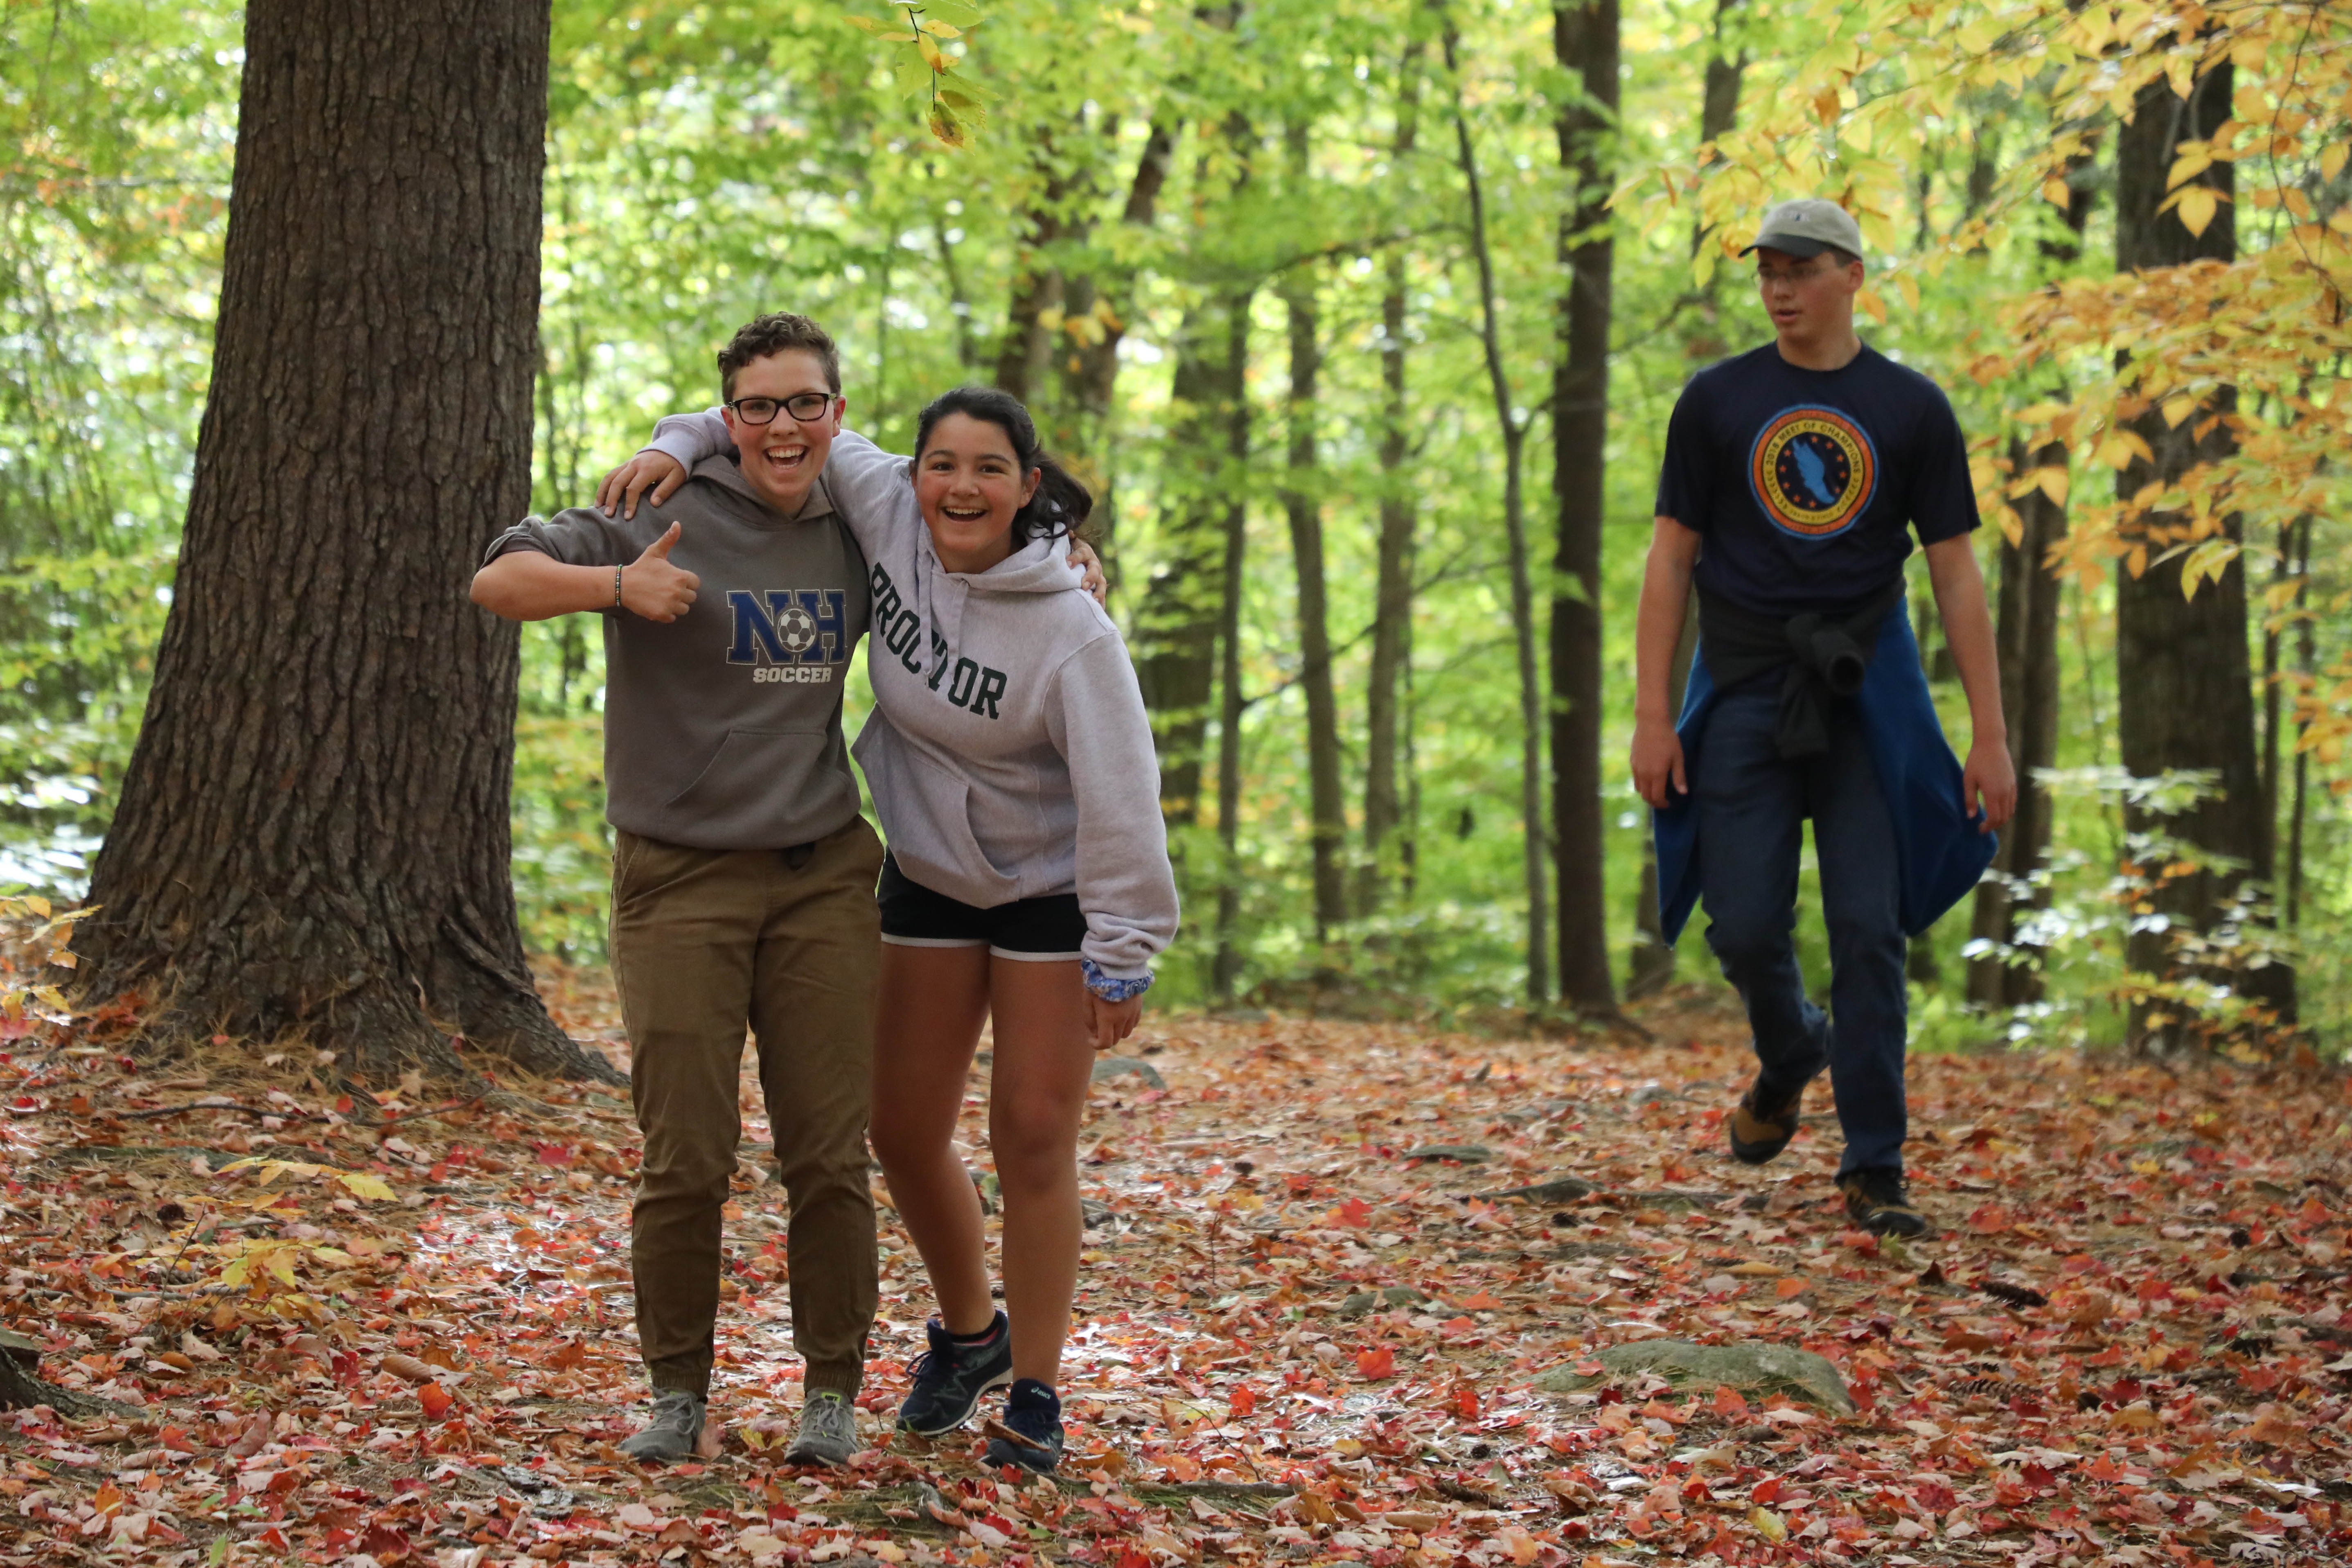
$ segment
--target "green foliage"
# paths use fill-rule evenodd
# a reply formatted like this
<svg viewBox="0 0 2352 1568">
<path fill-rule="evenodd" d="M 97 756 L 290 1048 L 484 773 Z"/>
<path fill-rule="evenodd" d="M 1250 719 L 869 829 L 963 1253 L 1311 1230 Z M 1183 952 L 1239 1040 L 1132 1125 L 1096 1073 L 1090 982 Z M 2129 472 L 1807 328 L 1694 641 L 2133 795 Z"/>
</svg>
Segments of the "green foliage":
<svg viewBox="0 0 2352 1568">
<path fill-rule="evenodd" d="M 1188 916 L 1160 995 L 1207 996 L 1220 876 L 1236 880 L 1244 993 L 1410 1014 L 1504 1005 L 1518 984 L 1519 856 L 1518 738 L 1495 415 L 1484 375 L 1464 196 L 1433 61 L 1439 11 L 1420 0 L 1171 7 L 1132 0 L 1002 0 L 975 35 L 969 6 L 729 0 L 566 0 L 555 9 L 534 506 L 580 505 L 661 414 L 712 400 L 715 349 L 744 318 L 783 307 L 816 315 L 842 341 L 852 424 L 902 445 L 925 398 L 955 383 L 1021 374 L 1045 428 L 1103 494 L 1117 612 L 1131 628 L 1216 593 L 1192 519 L 1236 494 L 1247 506 L 1237 863 L 1222 865 L 1208 769 L 1197 824 L 1176 832 Z M 2083 72 L 2165 73 L 2180 57 L 2150 5 L 1648 0 L 1625 8 L 1603 605 L 1607 889 L 1621 954 L 1631 942 L 1646 818 L 1625 779 L 1634 605 L 1666 412 L 1691 370 L 1769 335 L 1732 255 L 1767 200 L 1822 189 L 1853 201 L 1874 249 L 1869 341 L 1948 386 L 1975 446 L 1988 522 L 2046 476 L 2005 471 L 2011 434 L 2071 439 L 2073 504 L 2102 484 L 2115 388 L 2077 397 L 2079 427 L 2057 429 L 2042 346 L 2083 386 L 2150 308 L 2113 279 L 2109 159 L 2118 102 Z M 175 8 L 91 4 L 0 9 L 5 267 L 0 279 L 0 879 L 70 890 L 127 757 L 161 621 L 202 402 L 235 110 L 236 23 Z M 2343 73 L 2341 8 L 2311 7 L 2305 50 L 2248 6 L 2219 6 L 2280 131 L 2230 141 L 2246 184 L 2240 354 L 2263 365 L 2270 400 L 2244 411 L 2311 486 L 2298 503 L 2323 518 L 2309 583 L 2272 578 L 2276 551 L 2249 548 L 2284 645 L 2284 745 L 2309 742 L 2301 927 L 2306 1013 L 2325 1035 L 2350 1023 L 2340 776 L 2352 666 L 2325 684 L 2352 620 L 2331 534 L 2344 481 L 2307 458 L 2342 441 L 2343 399 L 2313 376 L 2296 235 L 2344 213 L 2343 112 L 2309 98 Z M 1391 852 L 1382 902 L 1324 949 L 1312 937 L 1297 603 L 1282 512 L 1288 383 L 1280 289 L 1303 282 L 1318 310 L 1324 353 L 1317 428 L 1352 853 L 1360 813 L 1378 507 L 1400 492 L 1417 510 L 1406 859 Z M 1957 910 L 1930 939 L 1938 982 L 1919 994 L 1922 1038 L 2111 1039 L 2136 890 L 2123 879 L 2111 590 L 2124 509 L 2093 505 L 2064 566 L 2059 821 L 2021 958 L 2044 965 L 2049 999 L 2014 1018 L 1978 1019 L 1958 1000 L 1969 913 Z M 1554 60 L 1550 7 L 1460 0 L 1461 88 L 1481 158 L 1512 397 L 1528 417 L 1528 516 L 1545 562 L 1563 180 L 1553 120 L 1576 88 Z M 533 946 L 576 959 L 602 952 L 607 830 L 601 817 L 601 637 L 579 618 L 526 628 L 514 817 L 517 892 Z M 1251 457 L 1224 461 L 1223 412 L 1179 380 L 1207 323 L 1231 300 L 1249 300 Z M 1383 472 L 1382 309 L 1392 259 L 1403 272 L 1409 466 Z M 1697 113 L 1709 61 L 1746 60 L 1736 130 L 1703 147 Z M 2053 156 L 2098 198 L 2076 247 L 2051 204 Z M 1117 375 L 1103 406 L 1089 353 L 1115 342 Z M 1817 922 L 1807 921 L 1807 973 L 1825 983 Z M 1938 696 L 1963 742 L 1966 714 L 1948 681 Z M 1712 974 L 1695 931 L 1680 973 Z M 2319 653 L 2307 679 L 2294 649 L 2308 625 Z M 2264 528 L 2292 520 L 2261 491 Z"/>
</svg>

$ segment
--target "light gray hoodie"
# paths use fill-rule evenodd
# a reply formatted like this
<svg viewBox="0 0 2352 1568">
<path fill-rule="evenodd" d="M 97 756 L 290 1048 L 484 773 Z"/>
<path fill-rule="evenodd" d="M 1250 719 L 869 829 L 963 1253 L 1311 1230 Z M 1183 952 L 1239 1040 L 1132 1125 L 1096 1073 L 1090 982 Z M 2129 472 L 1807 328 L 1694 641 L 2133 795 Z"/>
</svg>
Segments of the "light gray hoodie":
<svg viewBox="0 0 2352 1568">
<path fill-rule="evenodd" d="M 1089 928 L 1081 950 L 1095 979 L 1138 980 L 1176 932 L 1179 907 L 1158 800 L 1158 770 L 1150 725 L 1133 668 L 1114 622 L 1075 582 L 1063 540 L 1034 540 L 984 574 L 950 573 L 939 563 L 915 499 L 909 459 L 887 454 L 853 432 L 834 438 L 824 482 L 867 558 L 872 588 L 870 677 L 877 705 L 852 749 L 866 776 L 890 849 L 904 874 L 920 885 L 978 908 L 1075 891 Z M 652 446 L 692 468 L 730 439 L 715 411 L 663 419 Z"/>
</svg>

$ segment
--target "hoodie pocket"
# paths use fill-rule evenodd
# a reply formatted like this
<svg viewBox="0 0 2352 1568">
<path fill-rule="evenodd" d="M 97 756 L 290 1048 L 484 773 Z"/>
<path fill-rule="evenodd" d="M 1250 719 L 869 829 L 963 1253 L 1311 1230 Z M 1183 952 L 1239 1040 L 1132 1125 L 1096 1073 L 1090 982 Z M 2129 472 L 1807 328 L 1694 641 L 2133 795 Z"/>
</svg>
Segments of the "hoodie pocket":
<svg viewBox="0 0 2352 1568">
<path fill-rule="evenodd" d="M 894 734 L 886 739 L 876 744 L 861 734 L 856 756 L 867 773 L 892 855 L 905 874 L 920 885 L 978 908 L 994 908 L 1018 897 L 1018 882 L 991 861 L 971 826 L 970 785 L 961 775 L 930 761 Z"/>
<path fill-rule="evenodd" d="M 788 846 L 819 837 L 857 809 L 854 784 L 836 759 L 825 728 L 808 727 L 769 731 L 730 730 L 700 773 L 663 808 L 666 815 L 692 824 L 698 841 L 713 844 Z"/>
</svg>

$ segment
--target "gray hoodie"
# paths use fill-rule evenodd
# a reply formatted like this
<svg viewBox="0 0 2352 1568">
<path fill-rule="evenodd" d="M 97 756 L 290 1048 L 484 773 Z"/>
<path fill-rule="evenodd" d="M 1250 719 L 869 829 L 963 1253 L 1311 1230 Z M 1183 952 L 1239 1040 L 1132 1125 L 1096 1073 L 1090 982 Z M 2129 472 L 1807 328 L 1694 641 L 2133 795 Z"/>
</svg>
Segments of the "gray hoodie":
<svg viewBox="0 0 2352 1568">
<path fill-rule="evenodd" d="M 950 573 L 938 561 L 914 497 L 908 459 L 886 454 L 860 436 L 845 431 L 835 437 L 824 477 L 870 563 L 874 640 L 868 669 L 877 706 L 855 744 L 894 858 L 916 883 L 982 909 L 1025 898 L 1075 892 L 1089 925 L 1081 952 L 1096 974 L 1113 980 L 1142 978 L 1176 931 L 1179 907 L 1159 804 L 1157 759 L 1139 685 L 1116 625 L 1076 583 L 1062 540 L 1035 540 L 985 574 Z M 729 437 L 716 412 L 662 420 L 653 446 L 691 467 Z"/>
<path fill-rule="evenodd" d="M 695 604 L 677 621 L 660 624 L 622 610 L 604 613 L 606 666 L 605 758 L 608 820 L 646 838 L 704 849 L 783 849 L 837 831 L 858 815 L 859 793 L 844 750 L 840 709 L 851 652 L 869 622 L 865 562 L 821 480 L 795 519 L 778 515 L 752 489 L 731 458 L 731 446 L 692 467 L 691 478 L 663 506 L 639 505 L 635 520 L 584 507 L 523 522 L 491 542 L 484 561 L 526 548 L 574 565 L 627 566 L 677 521 L 682 532 L 669 560 L 701 579 Z"/>
</svg>

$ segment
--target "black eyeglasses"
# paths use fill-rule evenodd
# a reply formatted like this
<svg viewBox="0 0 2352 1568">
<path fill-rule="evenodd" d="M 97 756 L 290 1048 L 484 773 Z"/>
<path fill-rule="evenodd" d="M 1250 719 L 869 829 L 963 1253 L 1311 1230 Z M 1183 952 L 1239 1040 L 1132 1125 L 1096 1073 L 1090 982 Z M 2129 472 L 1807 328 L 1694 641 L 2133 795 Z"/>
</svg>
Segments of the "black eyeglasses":
<svg viewBox="0 0 2352 1568">
<path fill-rule="evenodd" d="M 789 413 L 795 421 L 807 422 L 820 418 L 830 410 L 835 400 L 833 394 L 811 392 L 796 395 L 782 400 L 767 397 L 747 397 L 735 400 L 724 405 L 733 410 L 739 419 L 752 426 L 764 426 L 773 421 L 780 411 Z"/>
</svg>

